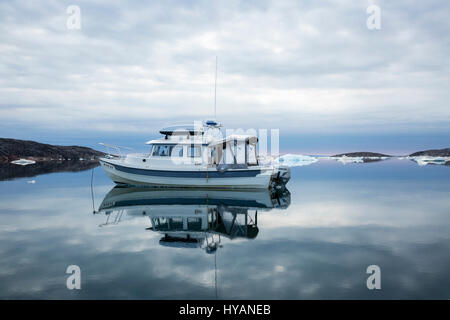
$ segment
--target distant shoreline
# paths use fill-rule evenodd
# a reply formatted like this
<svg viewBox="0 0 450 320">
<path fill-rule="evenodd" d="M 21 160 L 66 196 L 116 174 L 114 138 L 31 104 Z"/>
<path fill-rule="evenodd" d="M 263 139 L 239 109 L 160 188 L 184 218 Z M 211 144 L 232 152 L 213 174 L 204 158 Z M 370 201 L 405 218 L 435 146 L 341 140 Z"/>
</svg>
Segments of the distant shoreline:
<svg viewBox="0 0 450 320">
<path fill-rule="evenodd" d="M 37 162 L 58 161 L 85 160 L 93 161 L 106 154 L 88 147 L 76 146 L 62 146 L 46 144 L 28 140 L 22 140 L 6 138 L 0 138 L 0 163 L 10 163 L 17 160 L 22 159 L 32 160 Z"/>
<path fill-rule="evenodd" d="M 331 156 L 334 157 L 344 157 L 342 156 L 349 157 L 381 157 L 392 157 L 391 155 L 381 154 L 383 153 L 365 152 L 351 152 L 349 153 L 344 153 Z"/>
<path fill-rule="evenodd" d="M 330 157 L 336 159 L 341 162 L 345 163 L 356 162 L 361 162 L 365 163 L 382 161 L 387 159 L 396 158 L 407 158 L 414 161 L 420 165 L 433 164 L 442 164 L 448 166 L 450 165 L 450 148 L 443 149 L 433 149 L 415 152 L 409 155 L 401 156 L 394 156 L 385 154 L 369 152 L 355 152 L 339 154 Z"/>
<path fill-rule="evenodd" d="M 63 146 L 46 144 L 28 140 L 24 140 L 5 138 L 0 138 L 0 163 L 10 163 L 17 160 L 22 159 L 32 160 L 37 162 L 56 161 L 87 160 L 95 160 L 106 154 L 88 147 L 78 146 Z M 399 156 L 402 157 L 450 157 L 450 148 L 432 149 L 415 152 L 409 155 Z M 372 158 L 391 158 L 396 156 L 381 153 L 362 151 L 350 152 L 333 155 L 331 157 L 339 157 Z"/>
<path fill-rule="evenodd" d="M 340 157 L 344 156 L 349 157 L 417 157 L 421 156 L 438 157 L 450 157 L 450 148 L 445 148 L 443 149 L 432 149 L 414 152 L 414 153 L 408 155 L 398 156 L 389 155 L 380 153 L 370 152 L 353 152 L 337 154 L 332 156 L 333 157 Z"/>
</svg>

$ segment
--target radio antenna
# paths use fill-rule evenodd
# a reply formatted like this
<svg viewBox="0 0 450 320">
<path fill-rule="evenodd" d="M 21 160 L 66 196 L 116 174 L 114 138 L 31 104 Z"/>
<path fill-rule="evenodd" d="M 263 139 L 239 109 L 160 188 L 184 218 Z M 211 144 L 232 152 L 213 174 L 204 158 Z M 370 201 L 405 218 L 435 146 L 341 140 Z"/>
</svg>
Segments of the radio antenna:
<svg viewBox="0 0 450 320">
<path fill-rule="evenodd" d="M 216 62 L 215 75 L 215 79 L 214 96 L 214 119 L 217 120 L 216 115 L 216 99 L 217 83 L 217 62 L 218 58 L 216 55 Z"/>
</svg>

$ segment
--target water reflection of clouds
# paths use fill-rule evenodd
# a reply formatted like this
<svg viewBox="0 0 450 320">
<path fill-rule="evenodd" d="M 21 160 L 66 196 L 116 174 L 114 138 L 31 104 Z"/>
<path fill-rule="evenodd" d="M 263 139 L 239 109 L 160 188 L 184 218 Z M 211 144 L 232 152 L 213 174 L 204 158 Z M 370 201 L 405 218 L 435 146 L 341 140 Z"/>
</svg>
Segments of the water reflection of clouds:
<svg viewBox="0 0 450 320">
<path fill-rule="evenodd" d="M 298 183 L 290 190 L 296 195 L 289 208 L 285 211 L 278 215 L 270 215 L 262 216 L 260 220 L 263 229 L 287 226 L 316 227 L 332 227 L 370 225 L 370 224 L 397 227 L 433 225 L 450 225 L 448 214 L 450 210 L 450 200 L 448 196 L 450 189 L 447 183 L 431 186 L 417 182 L 392 180 L 384 184 L 366 182 L 362 183 L 350 182 L 339 182 L 333 181 L 329 183 L 308 181 L 304 184 Z"/>
<path fill-rule="evenodd" d="M 294 180 L 290 189 L 293 196 L 290 208 L 261 213 L 258 217 L 260 232 L 255 240 L 223 240 L 223 247 L 217 253 L 218 290 L 219 298 L 282 298 L 286 299 L 309 298 L 448 298 L 450 285 L 448 270 L 450 263 L 450 240 L 448 186 L 437 180 L 431 187 L 418 181 L 387 181 L 383 184 L 366 181 L 306 181 Z M 0 298 L 158 298 L 162 299 L 193 298 L 214 298 L 214 255 L 207 255 L 203 250 L 163 247 L 159 245 L 160 234 L 144 229 L 149 226 L 148 218 L 139 216 L 123 220 L 119 225 L 99 227 L 105 220 L 105 215 L 93 215 L 89 187 L 62 188 L 47 188 L 43 185 L 32 193 L 15 195 L 11 197 L 1 196 L 0 211 L 2 215 L 0 238 Z M 82 270 L 82 290 L 76 292 L 65 289 L 65 268 L 70 264 L 78 264 Z M 366 266 L 377 263 L 382 269 L 382 291 L 368 291 L 365 284 L 367 277 Z M 97 206 L 110 186 L 95 187 Z"/>
</svg>

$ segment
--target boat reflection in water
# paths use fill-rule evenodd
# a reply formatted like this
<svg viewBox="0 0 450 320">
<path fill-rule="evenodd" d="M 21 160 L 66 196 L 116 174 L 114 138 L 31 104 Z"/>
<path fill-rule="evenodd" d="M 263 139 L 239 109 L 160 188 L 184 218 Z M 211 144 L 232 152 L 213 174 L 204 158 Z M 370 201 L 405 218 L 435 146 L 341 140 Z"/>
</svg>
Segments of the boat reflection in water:
<svg viewBox="0 0 450 320">
<path fill-rule="evenodd" d="M 171 247 L 202 248 L 208 253 L 214 253 L 220 245 L 221 235 L 231 239 L 242 238 L 255 239 L 259 231 L 257 224 L 258 212 L 269 211 L 274 208 L 284 209 L 290 205 L 290 192 L 285 188 L 274 190 L 234 190 L 225 191 L 206 189 L 168 189 L 129 187 L 114 187 L 105 197 L 99 208 L 98 213 L 107 215 L 106 222 L 101 226 L 119 223 L 124 216 L 148 216 L 152 226 L 146 230 L 152 230 L 163 235 L 159 241 L 160 245 Z"/>
</svg>

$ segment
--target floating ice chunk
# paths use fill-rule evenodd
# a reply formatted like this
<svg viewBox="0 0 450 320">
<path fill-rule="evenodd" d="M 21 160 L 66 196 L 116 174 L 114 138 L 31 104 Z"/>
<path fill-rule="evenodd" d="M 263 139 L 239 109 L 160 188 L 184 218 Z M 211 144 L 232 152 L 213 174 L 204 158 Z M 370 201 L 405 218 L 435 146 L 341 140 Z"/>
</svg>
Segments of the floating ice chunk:
<svg viewBox="0 0 450 320">
<path fill-rule="evenodd" d="M 34 164 L 35 162 L 36 161 L 25 159 L 20 159 L 18 160 L 12 161 L 11 163 L 24 166 L 31 164 Z"/>
<path fill-rule="evenodd" d="M 28 180 L 27 183 L 31 184 L 35 184 L 37 182 L 34 180 Z"/>
<path fill-rule="evenodd" d="M 442 165 L 449 161 L 450 161 L 450 157 L 441 157 L 421 156 L 417 156 L 415 157 L 409 157 L 409 159 L 411 159 L 416 162 L 419 166 L 424 166 L 428 164 L 437 164 Z"/>
<path fill-rule="evenodd" d="M 348 157 L 344 155 L 344 156 L 339 157 L 335 157 L 335 159 L 339 162 L 340 162 L 345 165 L 345 164 L 352 163 L 362 163 L 364 162 L 364 158 L 362 157 Z"/>
<path fill-rule="evenodd" d="M 318 156 L 318 160 L 336 160 L 336 158 L 331 156 Z"/>
<path fill-rule="evenodd" d="M 345 164 L 352 163 L 361 163 L 377 161 L 385 160 L 390 158 L 391 157 L 381 156 L 361 156 L 355 157 L 343 155 L 343 156 L 334 157 L 330 157 L 330 158 L 338 161 L 345 165 Z"/>
<path fill-rule="evenodd" d="M 372 157 L 363 157 L 363 160 L 367 159 L 370 160 L 385 160 L 391 158 L 389 157 L 382 157 L 384 156 L 380 157 L 374 156 Z"/>
<path fill-rule="evenodd" d="M 285 165 L 291 167 L 298 166 L 302 166 L 309 165 L 318 161 L 319 160 L 315 157 L 305 155 L 287 154 L 276 159 L 276 162 L 281 165 Z"/>
</svg>

